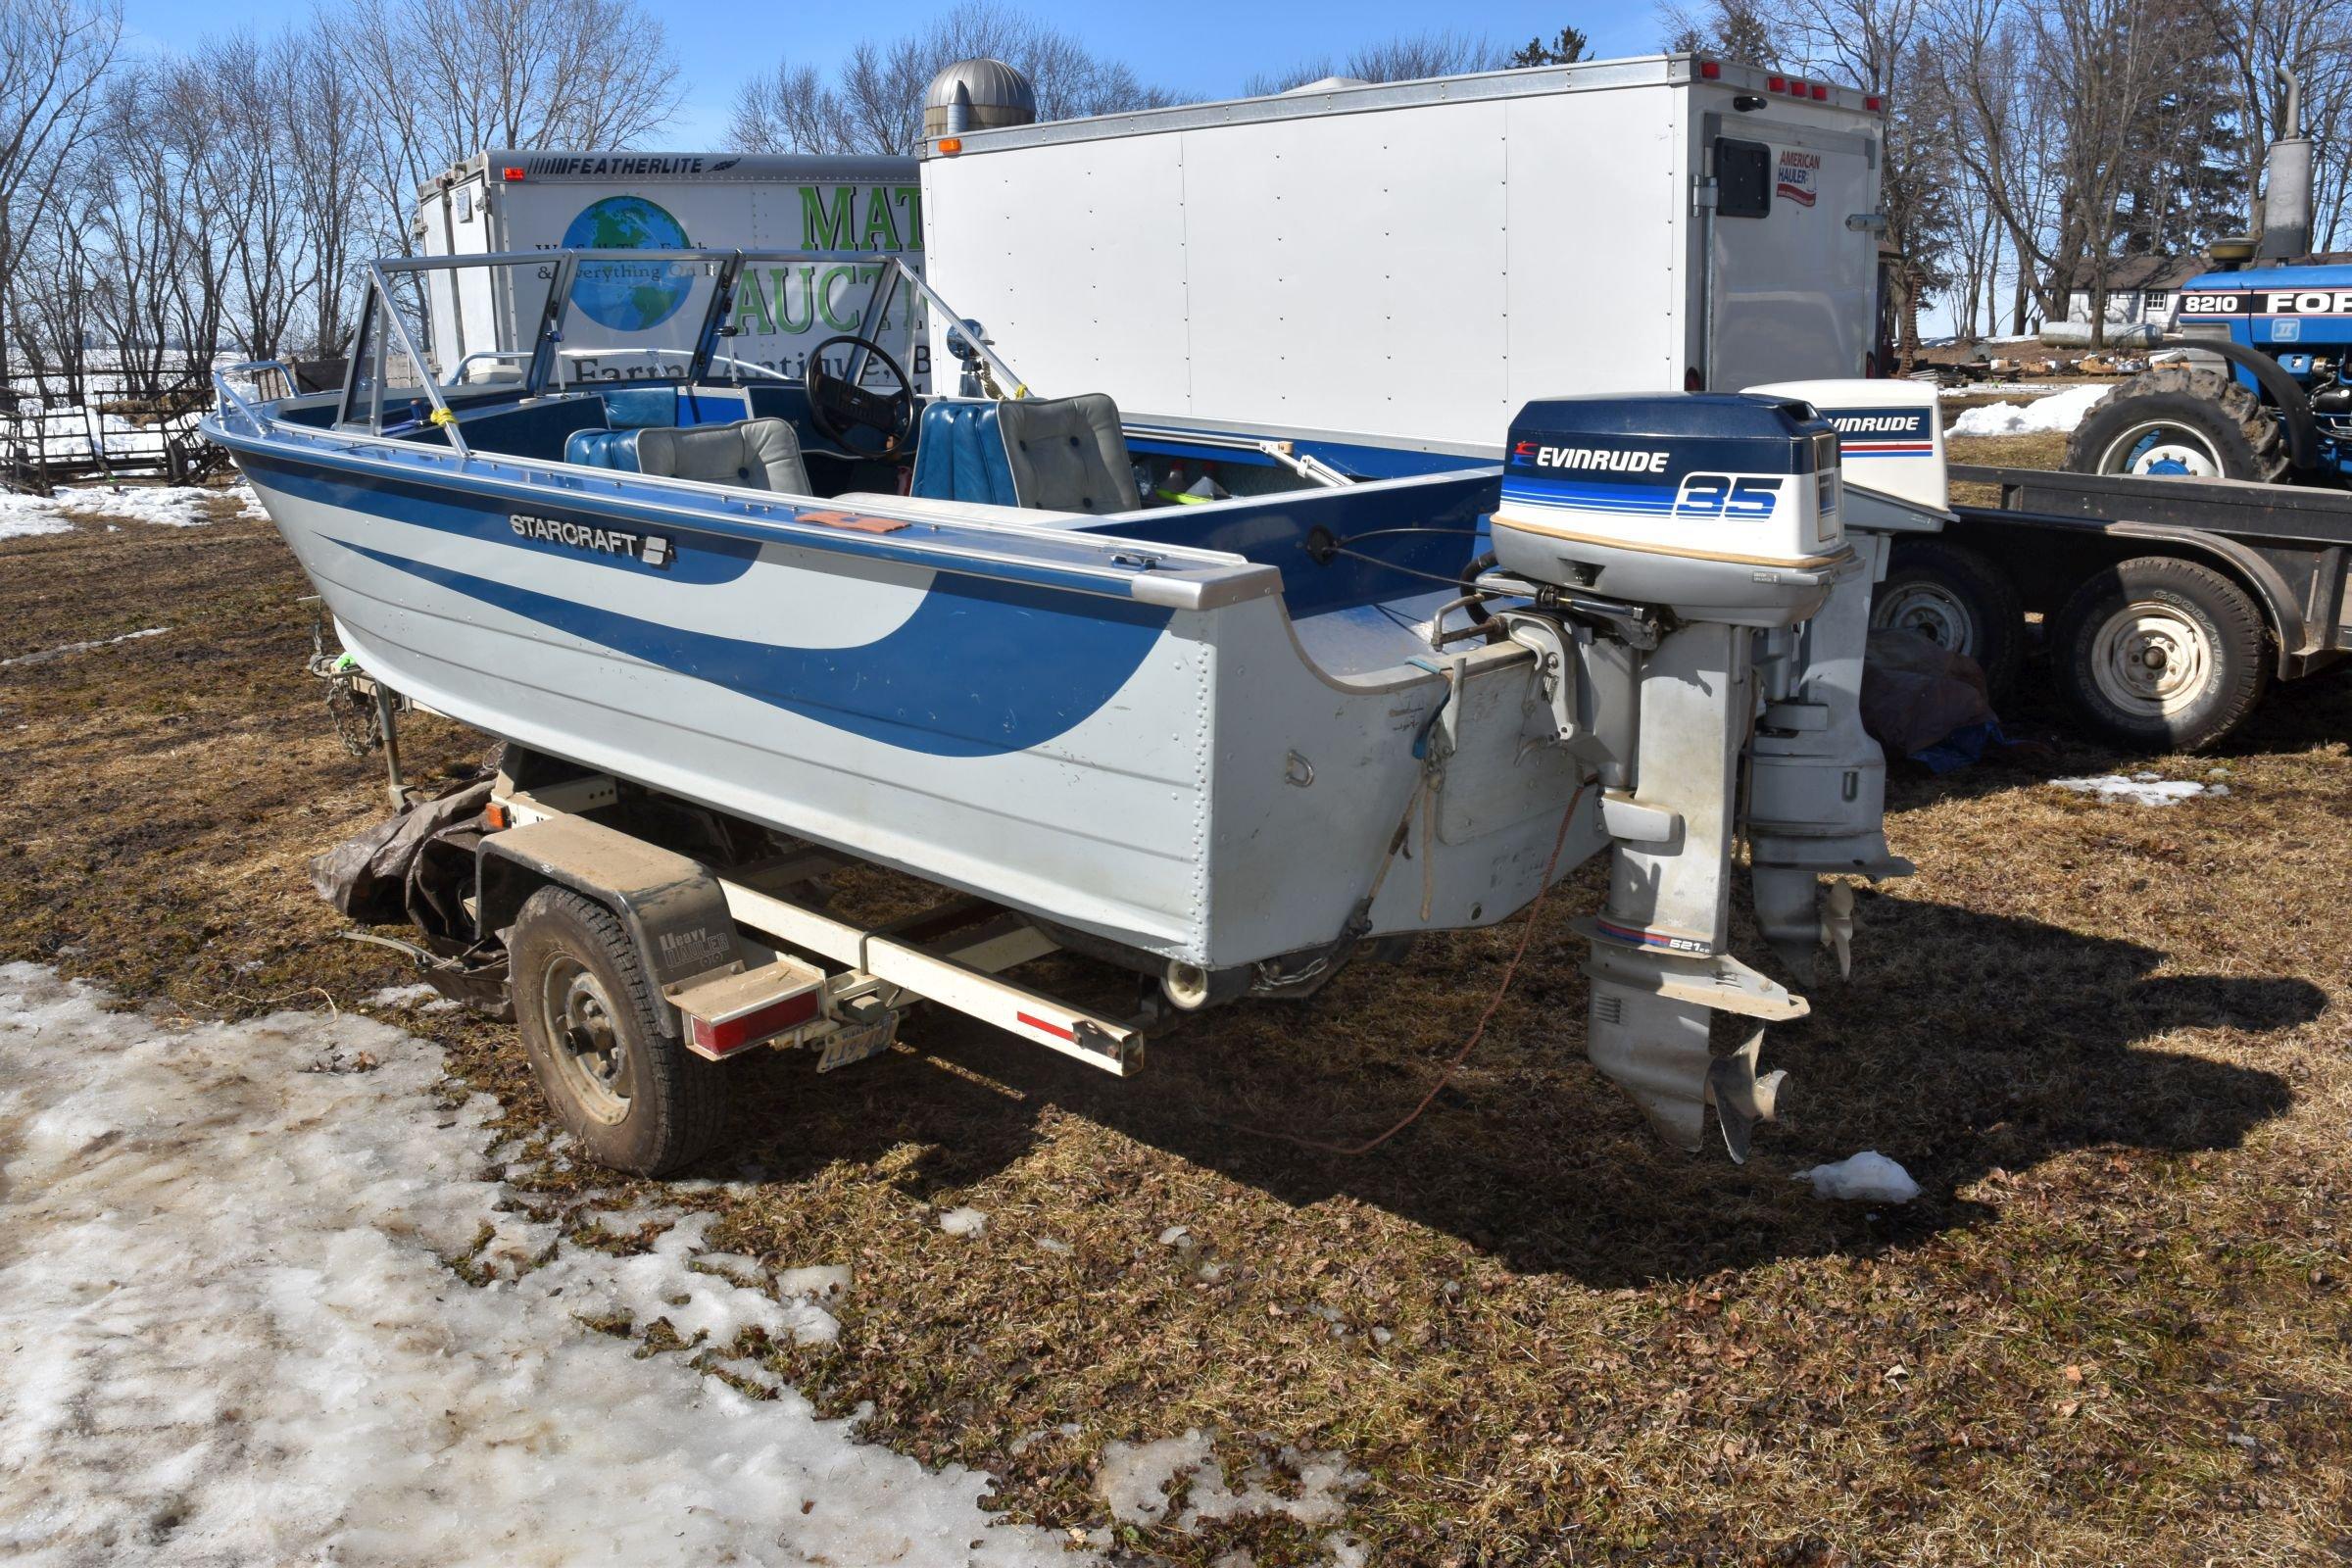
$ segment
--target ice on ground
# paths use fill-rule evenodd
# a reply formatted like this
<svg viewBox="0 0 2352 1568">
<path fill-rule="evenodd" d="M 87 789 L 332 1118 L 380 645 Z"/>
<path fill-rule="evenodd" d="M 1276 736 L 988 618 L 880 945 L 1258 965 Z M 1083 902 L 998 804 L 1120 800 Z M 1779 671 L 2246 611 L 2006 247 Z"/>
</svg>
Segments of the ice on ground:
<svg viewBox="0 0 2352 1568">
<path fill-rule="evenodd" d="M 78 641 L 0 661 L 0 667 L 25 666 L 42 664 L 73 655 L 166 634 L 173 628 L 158 626 L 133 631 L 109 638 Z"/>
<path fill-rule="evenodd" d="M 968 1206 L 961 1206 L 939 1214 L 938 1222 L 940 1229 L 948 1234 L 957 1236 L 976 1236 L 986 1233 L 988 1218 L 987 1212 Z"/>
<path fill-rule="evenodd" d="M 1184 1510 L 1174 1519 L 1175 1528 L 1189 1535 L 1204 1520 L 1277 1513 L 1308 1525 L 1337 1523 L 1344 1511 L 1347 1494 L 1370 1478 L 1349 1466 L 1339 1453 L 1307 1453 L 1286 1446 L 1280 1450 L 1281 1463 L 1298 1477 L 1299 1496 L 1285 1496 L 1269 1489 L 1275 1471 L 1263 1462 L 1250 1464 L 1238 1491 L 1229 1486 L 1209 1436 L 1196 1429 L 1177 1437 L 1141 1444 L 1107 1444 L 1097 1476 L 1096 1487 L 1117 1522 L 1152 1526 L 1166 1519 L 1174 1502 L 1167 1489 L 1175 1482 L 1184 1481 Z"/>
<path fill-rule="evenodd" d="M 428 983 L 416 983 L 407 985 L 384 987 L 363 998 L 364 1004 L 383 1008 L 413 1008 L 427 1013 L 453 1010 L 459 1005 Z"/>
<path fill-rule="evenodd" d="M 1796 1173 L 1795 1179 L 1812 1182 L 1816 1195 L 1822 1199 L 1891 1203 L 1909 1202 L 1920 1196 L 1921 1189 L 1903 1166 L 1874 1151 L 1865 1151 L 1845 1159 Z"/>
<path fill-rule="evenodd" d="M 28 964 L 0 969 L 0 1559 L 79 1563 L 308 1562 L 520 1565 L 770 1563 L 1064 1564 L 1059 1537 L 995 1522 L 980 1505 L 991 1479 L 956 1466 L 937 1473 L 855 1437 L 766 1375 L 746 1379 L 775 1396 L 757 1400 L 687 1363 L 582 1325 L 662 1317 L 714 1360 L 759 1370 L 757 1330 L 794 1333 L 796 1306 L 693 1269 L 708 1218 L 677 1220 L 646 1255 L 610 1257 L 520 1212 L 528 1196 L 485 1174 L 495 1105 L 482 1096 L 450 1106 L 438 1049 L 371 1018 L 288 1012 L 234 1025 L 179 1026 L 104 1008 L 105 994 Z M 380 1063 L 366 1073 L 302 1072 L 321 1054 L 367 1053 Z"/>
<path fill-rule="evenodd" d="M 46 498 L 0 490 L 0 539 L 23 537 L 66 531 L 72 527 L 71 521 Z"/>
<path fill-rule="evenodd" d="M 2051 786 L 2108 801 L 2154 807 L 2167 807 L 2201 796 L 2228 796 L 2227 788 L 2190 781 L 2164 780 L 2154 775 L 2110 775 L 2049 780 Z"/>
<path fill-rule="evenodd" d="M 2113 389 L 2107 384 L 2076 385 L 2022 404 L 2004 402 L 1964 411 L 1947 426 L 1946 435 L 1967 437 L 1999 436 L 2037 433 L 2067 433 L 2074 430 L 2092 408 Z"/>
<path fill-rule="evenodd" d="M 70 530 L 75 518 L 94 517 L 122 518 L 158 525 L 179 527 L 204 525 L 216 520 L 215 504 L 227 499 L 238 502 L 238 517 L 260 519 L 267 516 L 251 487 L 242 483 L 225 488 L 191 486 L 81 486 L 61 488 L 48 497 L 0 493 L 0 538 Z"/>
</svg>

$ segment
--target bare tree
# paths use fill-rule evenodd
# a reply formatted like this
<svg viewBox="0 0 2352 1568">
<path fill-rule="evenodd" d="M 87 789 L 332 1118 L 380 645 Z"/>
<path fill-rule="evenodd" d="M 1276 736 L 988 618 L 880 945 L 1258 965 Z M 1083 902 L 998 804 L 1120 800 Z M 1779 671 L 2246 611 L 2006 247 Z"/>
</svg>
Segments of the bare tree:
<svg viewBox="0 0 2352 1568">
<path fill-rule="evenodd" d="M 356 0 L 339 24 L 379 143 L 372 164 L 378 238 L 389 249 L 408 249 L 407 215 L 417 187 L 456 162 L 484 148 L 625 148 L 667 124 L 679 102 L 677 73 L 660 23 L 634 0 Z"/>
<path fill-rule="evenodd" d="M 310 313 L 296 352 L 306 357 L 332 357 L 348 334 L 349 289 L 358 239 L 367 227 L 360 214 L 365 147 L 364 91 L 351 61 L 321 17 L 293 38 L 291 63 L 293 100 L 302 106 L 301 134 L 289 138 L 284 157 L 295 187 L 302 246 L 311 263 Z"/>
<path fill-rule="evenodd" d="M 2342 239 L 2347 196 L 2346 149 L 2352 142 L 2352 11 L 2340 0 L 2203 0 L 2203 14 L 2231 69 L 2233 93 L 2239 104 L 2240 176 L 2252 214 L 2269 141 L 2281 131 L 2284 90 L 2277 72 L 2282 66 L 2295 71 L 2302 83 L 2304 126 L 2317 142 L 2315 166 L 2314 244 L 2325 249 Z"/>
<path fill-rule="evenodd" d="M 38 233 L 59 202 L 62 172 L 74 166 L 92 133 L 102 99 L 102 84 L 120 44 L 122 20 L 116 0 L 0 0 L 0 384 L 4 384 L 11 338 L 6 314 L 15 295 L 24 236 Z"/>
<path fill-rule="evenodd" d="M 1171 93 L 1145 84 L 1124 65 L 1096 56 L 1073 36 L 989 0 L 967 0 L 916 31 L 889 40 L 863 39 L 854 47 L 835 80 L 827 81 L 811 67 L 785 60 L 739 90 L 730 129 L 731 139 L 746 151 L 911 155 L 919 146 L 922 94 L 940 70 L 959 59 L 996 58 L 1014 66 L 1031 79 L 1041 120 L 1056 120 L 1159 106 L 1176 101 Z"/>
<path fill-rule="evenodd" d="M 1507 69 L 1513 65 L 1512 52 L 1484 36 L 1446 29 L 1396 36 L 1356 46 L 1335 67 L 1333 57 L 1328 55 L 1299 60 L 1284 70 L 1255 74 L 1244 83 L 1244 96 L 1271 95 L 1334 75 L 1373 82 L 1414 80 L 1434 76 Z"/>
</svg>

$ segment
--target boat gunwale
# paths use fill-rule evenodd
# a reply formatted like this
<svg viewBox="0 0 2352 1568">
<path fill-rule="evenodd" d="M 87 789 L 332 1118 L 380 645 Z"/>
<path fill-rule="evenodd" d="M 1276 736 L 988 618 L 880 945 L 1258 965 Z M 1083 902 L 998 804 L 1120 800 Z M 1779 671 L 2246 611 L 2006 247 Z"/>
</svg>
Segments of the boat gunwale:
<svg viewBox="0 0 2352 1568">
<path fill-rule="evenodd" d="M 1280 569 L 1224 552 L 991 520 L 893 516 L 885 507 L 844 508 L 823 497 L 785 497 L 772 492 L 595 468 L 580 465 L 480 452 L 462 465 L 455 452 L 357 432 L 314 430 L 272 418 L 266 433 L 235 432 L 210 415 L 201 423 L 206 436 L 236 454 L 276 462 L 304 462 L 409 484 L 486 492 L 503 499 L 612 512 L 617 515 L 757 544 L 776 544 L 1118 598 L 1179 610 L 1210 610 L 1282 593 Z M 994 546 L 1013 542 L 1064 551 L 1081 559 L 1042 560 L 953 538 L 903 541 L 801 517 L 806 512 L 884 518 L 934 535 L 975 534 Z M 1115 557 L 1156 556 L 1149 566 L 1117 563 Z M 559 473 L 583 477 L 579 486 L 552 482 Z M 711 506 L 739 508 L 742 514 L 710 512 Z M 1067 551 L 1072 541 L 1093 547 Z"/>
</svg>

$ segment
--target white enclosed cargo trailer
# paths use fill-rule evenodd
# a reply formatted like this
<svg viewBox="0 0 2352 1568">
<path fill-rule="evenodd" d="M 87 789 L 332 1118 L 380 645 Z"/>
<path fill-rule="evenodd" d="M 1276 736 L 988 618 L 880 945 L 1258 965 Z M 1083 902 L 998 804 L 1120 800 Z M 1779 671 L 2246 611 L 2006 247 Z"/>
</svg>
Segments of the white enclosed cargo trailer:
<svg viewBox="0 0 2352 1568">
<path fill-rule="evenodd" d="M 926 275 L 1016 353 L 1015 369 L 1041 390 L 1107 392 L 1132 415 L 1233 418 L 1487 449 L 1530 399 L 1577 393 L 1680 390 L 1870 374 L 1879 334 L 1882 115 L 1875 96 L 1783 74 L 1680 54 L 1385 84 L 1321 85 L 1276 96 L 964 133 L 928 142 L 921 177 L 931 237 Z M 946 353 L 948 323 L 933 321 L 933 353 Z"/>
<path fill-rule="evenodd" d="M 722 153 L 582 153 L 495 149 L 480 153 L 420 187 L 411 239 L 421 256 L 458 256 L 579 248 L 867 251 L 919 263 L 925 239 L 917 162 L 902 158 L 767 156 Z M 650 262 L 642 269 L 603 263 L 577 293 L 566 330 L 565 367 L 574 379 L 629 379 L 679 373 L 700 323 L 699 312 L 680 309 L 695 288 L 673 264 Z M 861 315 L 878 269 L 837 260 L 758 268 L 738 295 L 725 356 L 797 378 L 811 348 L 829 337 L 866 330 Z M 500 345 L 531 340 L 548 282 L 508 268 L 475 268 L 430 274 L 433 356 L 446 375 L 466 364 L 467 380 L 514 371 L 487 357 Z M 907 324 L 893 320 L 871 333 L 899 352 Z M 923 379 L 929 358 L 925 348 L 906 368 Z"/>
</svg>

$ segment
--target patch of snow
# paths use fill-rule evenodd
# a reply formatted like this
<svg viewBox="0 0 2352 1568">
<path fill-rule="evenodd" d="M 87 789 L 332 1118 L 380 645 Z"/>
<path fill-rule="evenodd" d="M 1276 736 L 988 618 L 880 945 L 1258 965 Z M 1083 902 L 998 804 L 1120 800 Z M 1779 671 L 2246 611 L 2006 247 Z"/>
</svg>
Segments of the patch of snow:
<svg viewBox="0 0 2352 1568">
<path fill-rule="evenodd" d="M 105 1008 L 105 993 L 30 964 L 0 965 L 0 1127 L 11 1129 L 0 1196 L 0 1557 L 65 1563 L 303 1562 L 697 1565 L 727 1561 L 991 1565 L 1067 1563 L 1058 1536 L 993 1521 L 986 1474 L 952 1466 L 940 1473 L 854 1438 L 854 1422 L 822 1420 L 789 1388 L 758 1400 L 671 1356 L 583 1327 L 578 1319 L 664 1318 L 729 1367 L 762 1372 L 741 1332 L 794 1333 L 792 1307 L 692 1269 L 709 1217 L 679 1219 L 647 1254 L 624 1258 L 564 1244 L 560 1227 L 522 1214 L 527 1195 L 483 1174 L 496 1105 L 480 1095 L 448 1109 L 440 1051 L 374 1019 L 288 1011 L 242 1023 L 188 1026 Z M 360 1052 L 379 1058 L 375 1071 L 324 1075 L 298 1070 L 320 1054 Z"/>
<path fill-rule="evenodd" d="M 0 661 L 0 667 L 25 666 L 42 664 L 73 655 L 165 634 L 173 629 L 166 625 L 132 631 L 110 638 L 79 641 Z"/>
<path fill-rule="evenodd" d="M 261 520 L 267 516 L 251 487 L 242 483 L 221 489 L 194 486 L 75 486 L 61 488 L 48 497 L 0 493 L 0 538 L 69 531 L 76 518 L 122 518 L 162 526 L 184 527 L 202 525 L 216 521 L 215 503 L 226 500 L 238 502 L 237 517 Z"/>
<path fill-rule="evenodd" d="M 988 1213 L 969 1206 L 962 1206 L 941 1213 L 938 1219 L 939 1228 L 945 1233 L 956 1236 L 978 1236 L 985 1233 L 988 1221 Z"/>
<path fill-rule="evenodd" d="M 1185 1509 L 1173 1522 L 1179 1531 L 1192 1534 L 1203 1520 L 1280 1513 L 1307 1525 L 1336 1523 L 1344 1512 L 1347 1494 L 1370 1478 L 1349 1466 L 1339 1453 L 1305 1453 L 1288 1446 L 1280 1450 L 1281 1461 L 1298 1476 L 1300 1496 L 1284 1496 L 1268 1489 L 1275 1473 L 1262 1462 L 1248 1467 L 1238 1491 L 1229 1486 L 1209 1436 L 1196 1429 L 1181 1436 L 1143 1444 L 1107 1444 L 1097 1476 L 1097 1490 L 1118 1523 L 1153 1525 L 1165 1520 L 1174 1501 L 1167 1491 L 1173 1483 L 1184 1482 Z"/>
<path fill-rule="evenodd" d="M 1817 1166 L 1795 1174 L 1795 1179 L 1812 1182 L 1817 1197 L 1832 1200 L 1893 1203 L 1909 1202 L 1921 1195 L 1918 1184 L 1899 1163 L 1873 1151 L 1865 1151 L 1838 1162 Z"/>
<path fill-rule="evenodd" d="M 406 985 L 384 987 L 362 999 L 364 1005 L 392 1008 L 416 1005 L 440 998 L 440 994 L 436 988 L 425 982 Z"/>
<path fill-rule="evenodd" d="M 46 498 L 0 490 L 0 539 L 47 534 L 71 530 L 72 522 Z"/>
<path fill-rule="evenodd" d="M 1963 411 L 1947 427 L 1946 435 L 1967 437 L 2072 432 L 2090 410 L 2113 389 L 2106 384 L 2075 385 L 2023 404 L 2001 403 Z"/>
<path fill-rule="evenodd" d="M 2226 787 L 2208 785 L 2191 781 L 2169 781 L 2151 773 L 2131 776 L 2106 775 L 2049 780 L 2051 786 L 2082 794 L 2092 795 L 2103 801 L 2153 807 L 2167 807 L 2201 796 L 2228 795 Z"/>
</svg>

